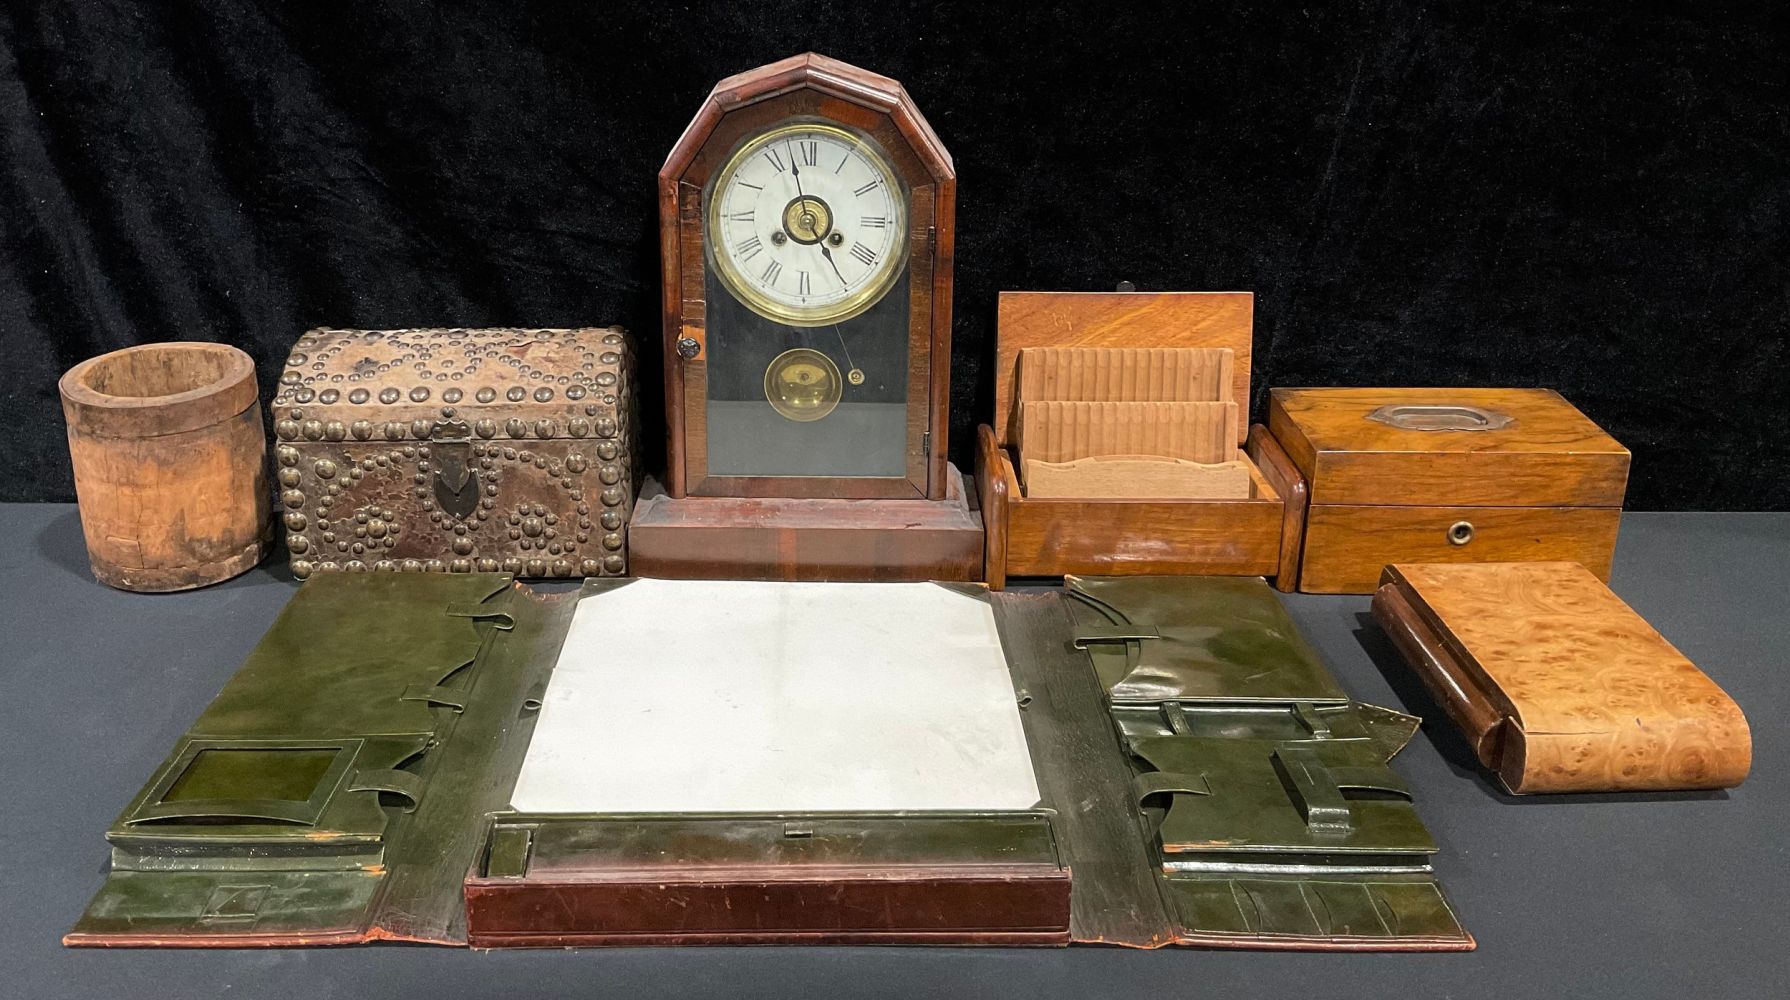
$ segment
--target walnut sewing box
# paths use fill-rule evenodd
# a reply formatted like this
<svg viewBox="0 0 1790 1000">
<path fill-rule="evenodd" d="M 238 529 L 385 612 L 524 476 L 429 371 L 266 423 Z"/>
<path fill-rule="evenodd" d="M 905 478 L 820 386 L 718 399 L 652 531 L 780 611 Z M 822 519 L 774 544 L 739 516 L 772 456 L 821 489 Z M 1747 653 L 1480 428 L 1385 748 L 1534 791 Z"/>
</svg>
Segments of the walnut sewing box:
<svg viewBox="0 0 1790 1000">
<path fill-rule="evenodd" d="M 628 571 L 625 531 L 637 480 L 629 342 L 622 328 L 504 329 L 309 330 L 290 353 L 273 405 L 280 515 L 296 578 L 331 570 L 505 572 L 527 577 L 619 577 Z"/>
<path fill-rule="evenodd" d="M 1225 576 L 1274 576 L 1283 564 L 1283 521 L 1296 526 L 1303 513 L 1300 477 L 1262 427 L 1243 432 L 1248 421 L 1239 421 L 1238 460 L 1247 468 L 1249 484 L 1247 497 L 1216 499 L 1027 496 L 1017 469 L 1019 357 L 1025 349 L 1071 347 L 1229 348 L 1233 355 L 1231 396 L 1245 413 L 1249 404 L 1254 295 L 1246 292 L 1054 292 L 1002 291 L 997 320 L 993 424 L 978 428 L 977 485 L 986 530 L 985 581 L 998 590 L 1010 576 L 1175 574 Z"/>
<path fill-rule="evenodd" d="M 1267 427 L 1304 480 L 1310 508 L 1302 526 L 1294 528 L 1284 548 L 1297 556 L 1284 560 L 1275 585 L 1284 592 L 1371 594 L 1388 563 L 1578 561 L 1607 582 L 1613 558 L 1630 460 L 1630 452 L 1556 392 L 1542 389 L 1446 388 L 1286 388 L 1271 392 Z"/>
</svg>

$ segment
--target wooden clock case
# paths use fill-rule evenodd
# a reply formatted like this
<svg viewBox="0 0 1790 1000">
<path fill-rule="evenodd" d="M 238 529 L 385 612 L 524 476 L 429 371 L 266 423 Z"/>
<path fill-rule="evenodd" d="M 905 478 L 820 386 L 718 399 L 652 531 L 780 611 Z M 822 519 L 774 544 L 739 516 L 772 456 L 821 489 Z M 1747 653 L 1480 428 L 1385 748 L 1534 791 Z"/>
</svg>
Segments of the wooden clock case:
<svg viewBox="0 0 1790 1000">
<path fill-rule="evenodd" d="M 1233 397 L 1246 412 L 1250 396 L 1254 295 L 1246 292 L 1055 292 L 1009 291 L 1001 293 L 997 318 L 994 423 L 978 428 L 977 487 L 987 532 L 985 580 L 999 590 L 1009 576 L 1140 575 L 1274 576 L 1288 556 L 1283 540 L 1296 534 L 1304 516 L 1304 483 L 1277 443 L 1259 426 L 1241 435 L 1239 457 L 1250 475 L 1250 496 L 1236 499 L 1155 499 L 1026 497 L 1014 464 L 1017 427 L 1016 389 L 1019 352 L 1030 347 L 1102 347 L 1229 348 L 1233 353 Z"/>
<path fill-rule="evenodd" d="M 967 502 L 961 474 L 946 461 L 956 174 L 949 154 L 899 82 L 811 52 L 720 81 L 672 151 L 659 175 L 668 452 L 666 478 L 644 492 L 629 531 L 634 570 L 645 576 L 852 580 L 973 580 L 981 578 L 982 524 Z M 909 192 L 907 281 L 909 345 L 906 477 L 720 476 L 709 473 L 707 451 L 708 309 L 704 233 L 705 187 L 744 139 L 791 118 L 812 118 L 846 125 L 874 139 Z"/>
</svg>

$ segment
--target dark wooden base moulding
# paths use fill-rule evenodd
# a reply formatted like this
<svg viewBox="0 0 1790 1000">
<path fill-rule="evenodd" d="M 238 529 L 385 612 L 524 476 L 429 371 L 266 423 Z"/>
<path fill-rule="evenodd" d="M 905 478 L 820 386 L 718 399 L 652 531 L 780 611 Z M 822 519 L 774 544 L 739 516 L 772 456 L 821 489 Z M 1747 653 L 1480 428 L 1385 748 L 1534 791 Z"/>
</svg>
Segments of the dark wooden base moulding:
<svg viewBox="0 0 1790 1000">
<path fill-rule="evenodd" d="M 981 581 L 985 542 L 980 512 L 971 507 L 960 471 L 949 466 L 947 496 L 941 500 L 869 500 L 696 497 L 672 498 L 658 482 L 649 479 L 635 510 L 628 535 L 632 569 L 638 576 L 677 579 L 740 579 L 801 581 Z"/>
</svg>

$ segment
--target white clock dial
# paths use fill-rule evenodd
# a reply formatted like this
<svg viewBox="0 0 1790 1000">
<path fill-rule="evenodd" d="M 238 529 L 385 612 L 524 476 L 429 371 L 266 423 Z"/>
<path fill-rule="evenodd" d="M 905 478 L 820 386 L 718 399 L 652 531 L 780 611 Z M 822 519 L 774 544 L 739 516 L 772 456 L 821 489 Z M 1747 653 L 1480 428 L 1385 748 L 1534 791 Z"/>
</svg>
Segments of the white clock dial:
<svg viewBox="0 0 1790 1000">
<path fill-rule="evenodd" d="M 709 197 L 708 230 L 712 261 L 727 288 L 758 313 L 790 325 L 813 326 L 839 322 L 862 313 L 882 297 L 905 267 L 906 199 L 887 160 L 864 139 L 842 129 L 818 124 L 793 124 L 775 128 L 746 143 L 722 170 Z"/>
</svg>

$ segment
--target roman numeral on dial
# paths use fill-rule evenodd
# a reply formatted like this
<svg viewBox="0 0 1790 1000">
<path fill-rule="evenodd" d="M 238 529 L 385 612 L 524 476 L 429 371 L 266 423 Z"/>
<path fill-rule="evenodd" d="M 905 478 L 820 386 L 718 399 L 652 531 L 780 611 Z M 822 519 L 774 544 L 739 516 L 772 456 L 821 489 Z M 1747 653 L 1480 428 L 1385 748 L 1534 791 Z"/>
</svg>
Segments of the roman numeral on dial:
<svg viewBox="0 0 1790 1000">
<path fill-rule="evenodd" d="M 802 141 L 797 147 L 800 161 L 802 166 L 816 166 L 818 161 L 818 141 Z"/>
<path fill-rule="evenodd" d="M 764 150 L 763 154 L 773 165 L 778 172 L 784 171 L 786 167 L 779 151 L 773 148 Z"/>
<path fill-rule="evenodd" d="M 755 234 L 739 245 L 738 252 L 742 260 L 750 260 L 761 252 L 762 246 L 760 239 Z"/>
<path fill-rule="evenodd" d="M 863 216 L 860 221 L 861 226 L 867 228 L 876 228 L 881 229 L 887 227 L 888 221 L 885 216 Z"/>
<path fill-rule="evenodd" d="M 730 221 L 739 221 L 750 222 L 755 219 L 755 210 L 747 210 L 747 211 L 731 213 L 725 217 Z"/>
<path fill-rule="evenodd" d="M 771 285 L 775 283 L 782 269 L 782 264 L 776 260 L 772 260 L 766 267 L 761 275 L 761 281 L 767 285 Z"/>
<path fill-rule="evenodd" d="M 878 259 L 877 253 L 861 243 L 855 243 L 850 251 L 851 256 L 868 266 L 875 264 Z"/>
<path fill-rule="evenodd" d="M 804 296 L 810 294 L 810 275 L 808 271 L 798 271 L 798 284 L 797 293 Z"/>
<path fill-rule="evenodd" d="M 880 178 L 871 181 L 855 189 L 854 193 L 858 196 L 863 196 L 878 187 L 881 182 Z"/>
</svg>

